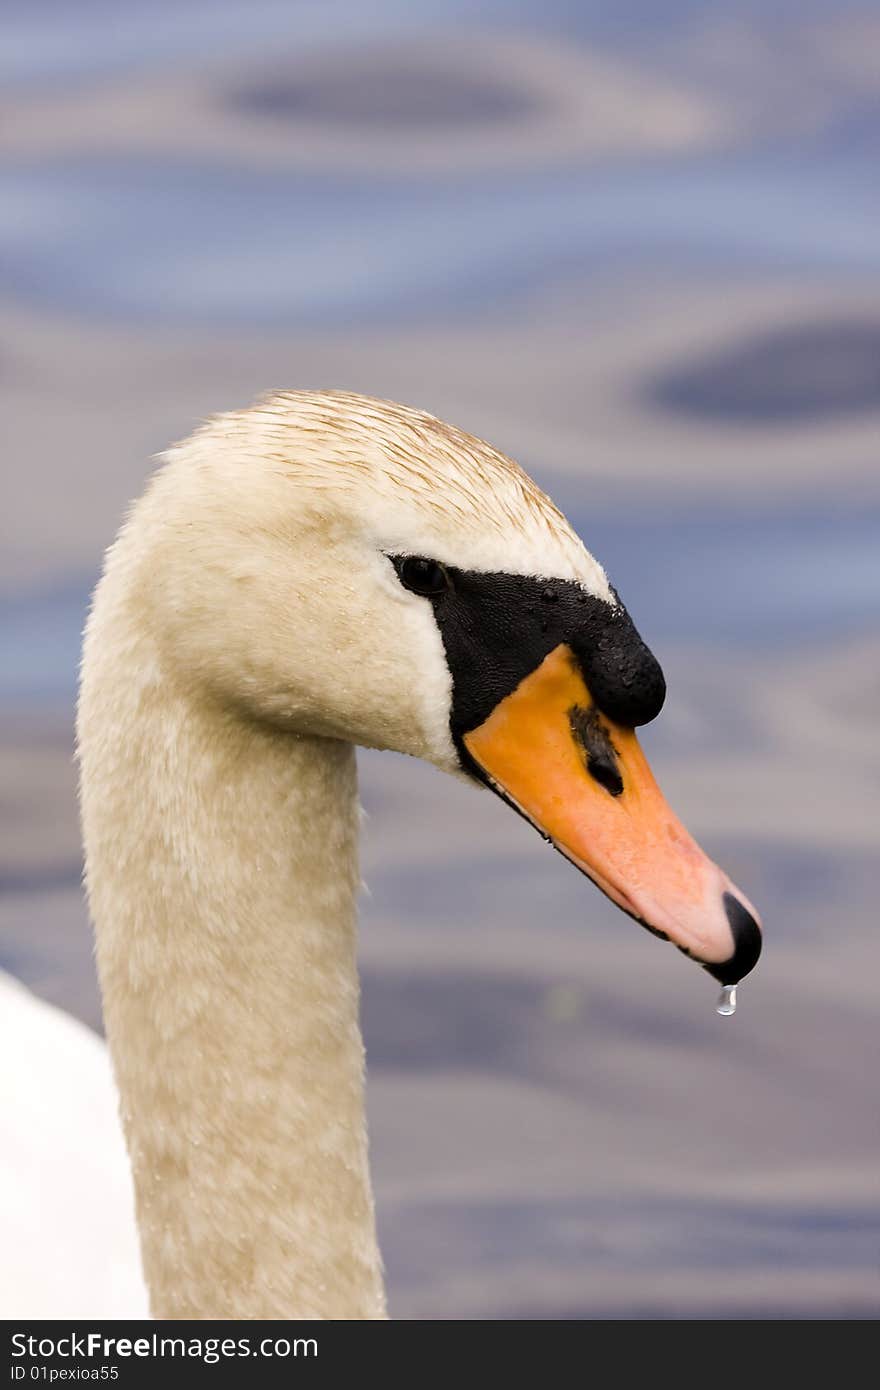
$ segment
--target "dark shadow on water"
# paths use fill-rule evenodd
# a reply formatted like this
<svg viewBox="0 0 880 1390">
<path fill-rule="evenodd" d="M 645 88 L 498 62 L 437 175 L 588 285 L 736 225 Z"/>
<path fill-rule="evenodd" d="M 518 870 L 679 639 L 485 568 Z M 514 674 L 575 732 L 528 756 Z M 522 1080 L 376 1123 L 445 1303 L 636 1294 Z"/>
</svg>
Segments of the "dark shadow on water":
<svg viewBox="0 0 880 1390">
<path fill-rule="evenodd" d="M 637 996 L 604 997 L 562 977 L 546 980 L 507 973 L 500 967 L 490 975 L 452 968 L 415 973 L 380 973 L 372 969 L 362 970 L 362 1024 L 371 1070 L 428 1076 L 432 1073 L 467 1072 L 530 1082 L 553 1093 L 588 1098 L 603 1069 L 603 1049 L 624 1037 L 630 1046 L 642 1041 L 653 1047 L 706 1047 L 705 1012 L 678 1016 Z"/>
<path fill-rule="evenodd" d="M 398 62 L 388 55 L 362 60 L 353 57 L 340 61 L 335 58 L 307 71 L 300 70 L 229 94 L 229 105 L 250 115 L 281 121 L 290 119 L 344 129 L 361 126 L 399 128 L 408 133 L 415 129 L 439 130 L 511 122 L 529 115 L 535 103 L 512 84 L 504 84 L 488 73 L 468 73 L 421 55 L 403 55 Z"/>
<path fill-rule="evenodd" d="M 408 1316 L 408 1307 L 454 1288 L 453 1271 L 467 1269 L 470 1278 L 517 1275 L 540 1295 L 543 1271 L 549 1269 L 572 1285 L 562 1306 L 553 1306 L 553 1294 L 532 1305 L 505 1309 L 506 1318 L 623 1319 L 870 1317 L 874 1303 L 871 1291 L 878 1231 L 877 1214 L 868 1209 L 808 1211 L 792 1206 L 656 1198 L 628 1199 L 560 1198 L 556 1199 L 412 1203 L 381 1213 L 380 1228 L 391 1290 L 400 1306 L 397 1316 Z M 822 1262 L 865 1273 L 864 1299 L 830 1297 L 826 1303 L 794 1293 L 786 1299 L 786 1279 Z M 772 1278 L 776 1288 L 768 1301 L 752 1300 L 747 1293 L 703 1306 L 676 1288 L 676 1275 L 692 1284 L 716 1276 L 721 1251 L 726 1274 L 747 1280 L 750 1274 Z M 603 1277 L 619 1288 L 621 1276 L 632 1278 L 632 1294 L 615 1305 L 596 1295 L 596 1280 Z M 470 1317 L 491 1316 L 483 1310 L 471 1309 Z M 653 1286 L 646 1295 L 641 1280 Z"/>
<path fill-rule="evenodd" d="M 880 410 L 880 323 L 841 320 L 771 329 L 718 351 L 712 356 L 664 371 L 646 390 L 650 399 L 669 410 L 712 420 L 759 425 L 821 419 Z"/>
<path fill-rule="evenodd" d="M 512 1201 L 414 1203 L 406 1209 L 406 1233 L 395 1231 L 395 1277 L 416 1279 L 425 1272 L 420 1252 L 443 1232 L 453 1231 L 463 1253 L 463 1267 L 504 1263 L 527 1251 L 533 1260 L 544 1256 L 561 1265 L 582 1263 L 588 1256 L 610 1269 L 635 1263 L 641 1268 L 667 1269 L 676 1264 L 717 1268 L 720 1249 L 727 1269 L 753 1265 L 757 1255 L 776 1265 L 798 1268 L 809 1262 L 811 1246 L 827 1260 L 837 1254 L 849 1264 L 874 1269 L 880 1218 L 872 1209 L 809 1210 L 780 1204 L 769 1210 L 762 1204 L 647 1197 L 625 1201 L 584 1197 Z"/>
</svg>

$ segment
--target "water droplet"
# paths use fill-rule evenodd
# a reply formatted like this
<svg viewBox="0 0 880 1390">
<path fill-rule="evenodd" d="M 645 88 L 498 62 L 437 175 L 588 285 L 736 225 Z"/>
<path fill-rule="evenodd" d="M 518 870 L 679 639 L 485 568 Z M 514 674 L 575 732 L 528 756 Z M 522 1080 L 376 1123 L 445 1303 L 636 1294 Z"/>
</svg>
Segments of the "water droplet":
<svg viewBox="0 0 880 1390">
<path fill-rule="evenodd" d="M 716 1013 L 722 1016 L 731 1016 L 735 1014 L 737 1005 L 737 984 L 722 985 L 722 990 L 716 1005 Z"/>
</svg>

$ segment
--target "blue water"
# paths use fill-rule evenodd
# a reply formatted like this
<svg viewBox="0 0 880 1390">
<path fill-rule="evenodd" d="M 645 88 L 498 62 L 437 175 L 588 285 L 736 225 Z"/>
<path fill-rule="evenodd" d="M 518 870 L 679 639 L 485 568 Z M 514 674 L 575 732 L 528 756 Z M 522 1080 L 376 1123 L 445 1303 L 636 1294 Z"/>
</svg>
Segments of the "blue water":
<svg viewBox="0 0 880 1390">
<path fill-rule="evenodd" d="M 708 13 L 723 17 L 748 16 L 783 25 L 793 16 L 801 19 L 862 9 L 857 0 L 725 0 L 712 4 L 699 0 L 619 0 L 612 5 L 602 0 L 383 0 L 365 6 L 360 0 L 321 0 L 320 4 L 287 0 L 131 0 L 123 7 L 113 0 L 6 0 L 4 7 L 4 41 L 0 54 L 0 79 L 26 87 L 39 82 L 78 81 L 228 54 L 265 51 L 267 34 L 275 46 L 318 47 L 340 41 L 354 45 L 427 32 L 460 32 L 463 24 L 476 28 L 506 28 L 549 35 L 569 41 L 575 38 L 651 49 L 660 39 L 675 42 L 677 33 Z"/>
<path fill-rule="evenodd" d="M 645 275 L 683 287 L 741 284 L 753 295 L 766 280 L 828 291 L 877 281 L 880 262 L 879 97 L 815 78 L 808 26 L 866 10 L 845 0 L 541 0 L 150 0 L 7 0 L 0 63 L 3 87 L 31 103 L 82 90 L 98 101 L 104 83 L 201 70 L 215 61 L 341 52 L 471 33 L 534 34 L 556 43 L 592 42 L 615 59 L 712 88 L 719 68 L 701 67 L 699 36 L 715 22 L 732 25 L 729 57 L 735 67 L 737 25 L 752 23 L 756 55 L 775 45 L 792 91 L 832 102 L 832 114 L 811 133 L 757 116 L 747 136 L 709 152 L 585 160 L 548 151 L 538 164 L 433 172 L 418 165 L 394 175 L 376 124 L 370 172 L 253 168 L 243 157 L 81 151 L 0 157 L 0 297 L 24 314 L 163 337 L 255 334 L 304 345 L 316 331 L 330 341 L 441 324 L 459 329 L 466 352 L 474 323 L 509 322 L 511 334 L 527 335 L 530 296 L 602 290 L 604 320 L 613 322 L 615 288 Z M 769 950 L 733 1030 L 717 1032 L 710 989 L 702 1013 L 652 992 L 650 942 L 597 977 L 588 1010 L 562 1019 L 546 1007 L 556 962 L 539 971 L 501 950 L 496 968 L 475 974 L 462 956 L 393 970 L 375 962 L 365 970 L 364 1019 L 373 1076 L 411 1079 L 426 1105 L 412 1125 L 438 1123 L 434 1148 L 458 1164 L 472 1136 L 456 1147 L 441 1126 L 449 1091 L 473 1085 L 531 1141 L 542 1126 L 549 1152 L 575 1112 L 596 1112 L 599 1147 L 609 1115 L 644 1112 L 644 1192 L 618 1190 L 613 1151 L 606 1155 L 607 1188 L 495 1196 L 483 1171 L 441 1200 L 421 1201 L 415 1157 L 398 1192 L 390 1178 L 378 1206 L 394 1305 L 422 1316 L 463 1309 L 456 1289 L 463 1270 L 489 1288 L 513 1267 L 528 1271 L 504 1316 L 620 1316 L 625 1303 L 580 1289 L 578 1272 L 632 1273 L 641 1292 L 628 1306 L 629 1316 L 704 1315 L 703 1293 L 723 1266 L 757 1274 L 733 1309 L 719 1296 L 713 1316 L 858 1315 L 868 1303 L 875 1233 L 861 1199 L 845 1200 L 870 1127 L 857 1068 L 870 1045 L 857 954 L 873 922 L 877 873 L 864 839 L 763 837 L 743 817 L 717 848 L 766 913 Z M 672 502 L 589 505 L 589 480 L 568 471 L 553 481 L 554 496 L 603 564 L 656 653 L 686 647 L 695 672 L 732 653 L 760 680 L 767 652 L 814 653 L 814 677 L 844 639 L 876 632 L 880 618 L 880 509 L 847 489 L 738 490 L 737 505 L 677 489 Z M 772 309 L 744 344 L 707 343 L 708 377 L 698 363 L 655 362 L 631 398 L 739 434 L 746 452 L 793 424 L 860 422 L 877 406 L 876 322 L 786 320 L 787 340 Z M 630 924 L 589 898 L 574 870 L 478 846 L 469 864 L 443 850 L 454 803 L 424 782 L 413 857 L 387 856 L 363 910 L 366 939 L 404 921 L 433 941 L 504 929 L 528 916 L 584 931 L 583 981 L 592 981 L 591 942 L 629 941 Z M 75 835 L 0 866 L 0 960 L 64 1006 L 98 1018 Z M 0 706 L 13 707 L 41 756 L 66 739 L 95 555 L 53 585 L 11 582 L 0 612 Z M 688 759 L 760 751 L 783 757 L 734 690 L 717 692 L 704 729 L 687 733 Z M 802 756 L 815 766 L 816 811 L 832 833 L 851 764 L 834 756 L 835 731 L 823 726 Z M 367 862 L 393 821 L 392 790 L 371 753 L 363 759 Z M 386 1098 L 372 1134 L 380 1171 L 390 1174 L 407 1140 L 405 1104 Z M 722 1127 L 754 1196 L 737 1199 L 706 1157 L 705 1137 Z M 799 960 L 828 972 L 828 997 L 804 1009 L 785 984 Z M 682 1197 L 650 1193 L 656 1146 L 683 1178 Z M 648 744 L 680 752 L 681 731 L 659 720 Z M 12 339 L 0 348 L 0 384 L 19 370 Z M 816 1296 L 788 1291 L 809 1270 L 825 1276 Z M 770 1180 L 786 1164 L 794 1175 L 790 1200 Z M 542 1292 L 545 1271 L 565 1277 L 555 1300 Z M 822 1201 L 797 1197 L 818 1172 Z M 45 815 L 73 820 L 73 798 Z M 582 1156 L 585 1178 L 596 1160 L 590 1138 Z M 431 1302 L 444 1277 L 456 1296 Z M 668 1270 L 693 1282 L 667 1291 Z M 0 796 L 0 820 L 19 814 Z M 522 457 L 540 480 L 542 459 Z M 748 794 L 719 785 L 718 797 Z"/>
<path fill-rule="evenodd" d="M 472 317 L 530 290 L 628 265 L 732 274 L 770 270 L 846 275 L 880 269 L 880 187 L 870 149 L 860 158 L 822 163 L 781 153 L 594 169 L 563 168 L 513 176 L 342 177 L 144 160 L 93 159 L 0 170 L 0 292 L 27 303 L 128 321 L 273 327 Z"/>
<path fill-rule="evenodd" d="M 100 153 L 13 158 L 0 166 L 0 294 L 51 309 L 150 324 L 276 327 L 468 317 L 511 304 L 526 291 L 627 268 L 702 271 L 726 277 L 765 272 L 843 278 L 880 269 L 880 183 L 876 176 L 880 105 L 839 85 L 836 107 L 813 134 L 770 120 L 728 146 L 647 159 L 605 157 L 598 163 L 552 152 L 513 171 L 484 160 L 478 171 L 457 173 L 454 158 L 445 173 L 385 171 L 380 123 L 367 172 L 305 172 L 295 167 L 302 127 L 291 134 L 291 167 L 251 168 L 246 158 Z M 428 54 L 432 35 L 466 38 L 470 30 L 540 36 L 565 45 L 588 38 L 619 61 L 650 71 L 653 57 L 667 86 L 680 65 L 694 92 L 712 85 L 696 59 L 675 50 L 675 31 L 687 37 L 706 9 L 730 23 L 756 16 L 768 43 L 783 42 L 791 17 L 846 15 L 847 4 L 737 1 L 706 7 L 684 0 L 662 7 L 640 0 L 614 6 L 526 0 L 411 4 L 398 0 L 367 6 L 344 0 L 315 5 L 273 0 L 132 4 L 17 0 L 8 7 L 0 73 L 34 101 L 134 73 L 150 76 L 250 55 L 274 59 L 340 52 L 337 83 L 362 52 L 414 41 Z M 276 128 L 272 120 L 250 111 L 250 132 Z M 450 58 L 445 79 L 455 93 L 456 69 Z M 219 104 L 232 98 L 219 86 L 212 96 Z M 449 116 L 460 117 L 448 91 Z M 522 96 L 512 77 L 509 95 Z"/>
</svg>

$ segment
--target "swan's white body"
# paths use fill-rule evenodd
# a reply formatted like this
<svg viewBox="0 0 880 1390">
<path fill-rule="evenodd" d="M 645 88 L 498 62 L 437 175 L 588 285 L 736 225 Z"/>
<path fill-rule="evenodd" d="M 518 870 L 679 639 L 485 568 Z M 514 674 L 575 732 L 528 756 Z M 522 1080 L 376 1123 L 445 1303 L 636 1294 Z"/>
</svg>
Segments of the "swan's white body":
<svg viewBox="0 0 880 1390">
<path fill-rule="evenodd" d="M 133 1175 L 144 1269 L 156 1317 L 380 1318 L 387 1316 L 368 1165 L 356 959 L 357 841 L 356 744 L 407 752 L 458 776 L 470 765 L 461 740 L 478 735 L 485 780 L 498 790 L 525 771 L 520 808 L 532 793 L 563 824 L 556 842 L 622 906 L 723 971 L 734 944 L 721 896 L 733 886 L 706 860 L 662 801 L 629 728 L 607 722 L 615 701 L 628 710 L 641 689 L 656 714 L 656 668 L 598 565 L 553 505 L 516 465 L 488 445 L 419 412 L 342 393 L 282 393 L 248 411 L 218 418 L 169 454 L 109 551 L 86 634 L 78 725 L 87 880 L 107 1027 Z M 440 607 L 398 569 L 399 556 L 428 557 L 448 596 Z M 653 881 L 670 861 L 671 912 Z M 571 615 L 550 640 L 551 612 Z M 507 771 L 495 780 L 493 748 Z"/>
<path fill-rule="evenodd" d="M 148 1316 L 148 1302 L 140 1265 L 130 1171 L 119 1122 L 118 1101 L 105 1044 L 83 1024 L 31 995 L 18 981 L 0 973 L 0 1110 L 4 1117 L 4 1139 L 0 1155 L 0 1226 L 4 1255 L 0 1265 L 0 1310 L 6 1319 L 140 1318 Z"/>
</svg>

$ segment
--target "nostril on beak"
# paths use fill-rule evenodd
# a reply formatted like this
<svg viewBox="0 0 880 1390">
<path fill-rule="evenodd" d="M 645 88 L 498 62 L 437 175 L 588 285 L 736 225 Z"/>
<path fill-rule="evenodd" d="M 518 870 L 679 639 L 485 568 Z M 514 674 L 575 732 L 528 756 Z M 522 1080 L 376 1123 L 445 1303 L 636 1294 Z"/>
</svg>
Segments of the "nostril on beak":
<svg viewBox="0 0 880 1390">
<path fill-rule="evenodd" d="M 706 964 L 705 969 L 724 986 L 738 983 L 754 968 L 760 956 L 762 947 L 762 935 L 761 928 L 743 904 L 731 892 L 725 892 L 723 896 L 725 911 L 734 941 L 734 953 L 728 960 L 719 964 Z"/>
</svg>

